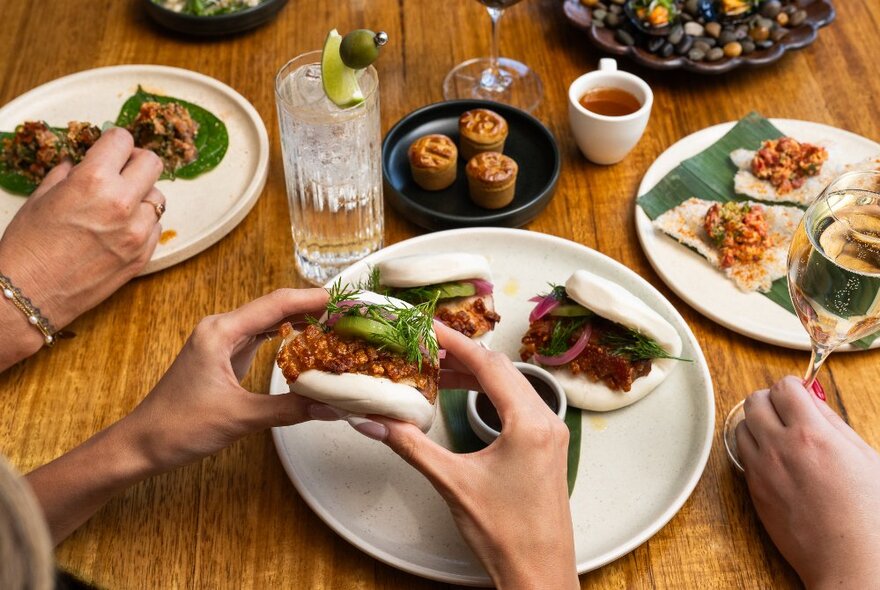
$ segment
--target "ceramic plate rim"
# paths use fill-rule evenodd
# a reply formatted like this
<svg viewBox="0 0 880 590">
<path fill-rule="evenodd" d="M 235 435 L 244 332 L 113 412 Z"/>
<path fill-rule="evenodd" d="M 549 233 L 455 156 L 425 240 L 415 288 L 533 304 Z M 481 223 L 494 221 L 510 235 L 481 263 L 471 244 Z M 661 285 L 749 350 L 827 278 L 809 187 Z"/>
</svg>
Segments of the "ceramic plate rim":
<svg viewBox="0 0 880 590">
<path fill-rule="evenodd" d="M 621 272 L 646 288 L 653 298 L 651 303 L 663 307 L 676 319 L 681 329 L 680 333 L 695 353 L 694 363 L 699 369 L 706 386 L 705 395 L 707 421 L 702 432 L 702 442 L 697 460 L 691 466 L 692 472 L 669 506 L 632 539 L 605 553 L 577 563 L 577 570 L 579 575 L 601 567 L 631 552 L 660 531 L 679 511 L 690 496 L 704 473 L 712 447 L 715 425 L 714 385 L 700 344 L 685 320 L 668 299 L 646 280 L 625 265 L 598 251 L 573 241 L 540 232 L 510 228 L 461 228 L 429 233 L 393 244 L 373 254 L 352 266 L 365 265 L 417 244 L 450 238 L 464 237 L 468 234 L 515 234 L 526 234 L 550 245 L 556 244 L 579 249 L 587 256 L 603 258 L 616 272 Z M 490 582 L 488 578 L 451 574 L 415 564 L 397 557 L 361 539 L 343 523 L 321 505 L 316 498 L 308 492 L 296 475 L 282 438 L 283 428 L 272 428 L 272 438 L 285 471 L 302 499 L 330 528 L 360 550 L 385 563 L 403 571 L 436 581 L 473 586 L 487 586 Z M 274 390 L 277 381 L 283 378 L 274 363 L 270 388 Z"/>
<path fill-rule="evenodd" d="M 807 351 L 811 349 L 806 332 L 801 330 L 797 339 L 788 339 L 782 336 L 777 337 L 761 332 L 758 326 L 740 325 L 731 320 L 741 317 L 733 313 L 726 317 L 708 308 L 682 284 L 674 279 L 665 269 L 655 251 L 650 246 L 650 240 L 667 238 L 657 233 L 647 215 L 636 200 L 651 189 L 666 174 L 657 172 L 658 167 L 665 169 L 666 160 L 673 162 L 672 168 L 685 159 L 695 155 L 719 139 L 735 125 L 737 121 L 729 121 L 700 129 L 680 139 L 667 148 L 652 162 L 640 181 L 635 202 L 635 227 L 641 248 L 652 267 L 661 279 L 677 296 L 702 315 L 714 322 L 739 334 L 760 342 L 791 349 Z M 829 139 L 844 138 L 874 147 L 880 154 L 880 144 L 858 134 L 826 124 L 787 118 L 769 118 L 770 122 L 777 126 L 785 127 L 805 125 L 829 134 Z M 849 345 L 839 347 L 838 351 L 849 352 L 864 350 Z M 765 297 L 757 293 L 742 293 L 743 297 Z M 868 350 L 880 347 L 880 339 L 877 339 Z M 788 315 L 780 306 L 779 312 Z M 689 251 L 682 250 L 682 254 L 689 255 Z"/>
<path fill-rule="evenodd" d="M 214 227 L 206 229 L 189 244 L 182 248 L 165 252 L 159 257 L 152 258 L 139 276 L 150 274 L 182 262 L 200 253 L 218 242 L 236 227 L 252 209 L 262 192 L 268 178 L 269 147 L 267 130 L 259 114 L 250 102 L 230 86 L 214 78 L 188 69 L 154 64 L 126 64 L 88 69 L 56 78 L 29 90 L 13 99 L 0 108 L 0 117 L 6 110 L 14 110 L 36 97 L 41 97 L 60 87 L 115 73 L 131 74 L 141 72 L 146 76 L 177 78 L 206 87 L 223 95 L 243 111 L 258 135 L 258 153 L 256 166 L 251 180 L 233 206 L 227 209 Z M 156 80 L 150 79 L 146 83 L 153 84 Z"/>
</svg>

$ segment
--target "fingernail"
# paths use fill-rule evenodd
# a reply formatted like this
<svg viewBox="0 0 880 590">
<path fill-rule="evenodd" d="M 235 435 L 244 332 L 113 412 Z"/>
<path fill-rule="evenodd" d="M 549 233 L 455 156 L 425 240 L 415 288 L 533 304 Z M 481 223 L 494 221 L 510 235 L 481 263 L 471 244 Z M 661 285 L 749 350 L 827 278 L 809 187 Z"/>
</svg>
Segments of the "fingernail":
<svg viewBox="0 0 880 590">
<path fill-rule="evenodd" d="M 353 428 L 365 436 L 374 440 L 380 441 L 384 441 L 388 434 L 388 430 L 386 426 L 377 422 L 358 416 L 348 416 L 346 419 Z"/>
<path fill-rule="evenodd" d="M 350 413 L 346 411 L 329 405 L 316 403 L 317 404 L 311 404 L 308 408 L 308 414 L 313 419 L 327 421 L 333 421 L 343 419 L 350 415 Z"/>
</svg>

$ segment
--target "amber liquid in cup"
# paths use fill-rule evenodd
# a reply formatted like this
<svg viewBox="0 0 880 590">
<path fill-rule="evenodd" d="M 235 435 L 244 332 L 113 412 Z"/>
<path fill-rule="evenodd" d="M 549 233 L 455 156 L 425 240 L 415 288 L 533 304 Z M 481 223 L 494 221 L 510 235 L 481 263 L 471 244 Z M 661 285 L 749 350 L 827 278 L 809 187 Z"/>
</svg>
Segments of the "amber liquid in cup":
<svg viewBox="0 0 880 590">
<path fill-rule="evenodd" d="M 624 90 L 612 87 L 599 87 L 588 90 L 579 100 L 579 104 L 588 110 L 599 115 L 617 117 L 629 115 L 639 110 L 643 106 L 636 97 Z"/>
</svg>

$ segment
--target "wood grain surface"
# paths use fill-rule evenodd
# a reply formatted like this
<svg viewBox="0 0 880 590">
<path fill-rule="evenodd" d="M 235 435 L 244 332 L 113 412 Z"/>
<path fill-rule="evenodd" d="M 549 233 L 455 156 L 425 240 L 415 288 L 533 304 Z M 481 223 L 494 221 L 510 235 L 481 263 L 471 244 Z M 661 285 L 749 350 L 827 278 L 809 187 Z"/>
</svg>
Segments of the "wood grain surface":
<svg viewBox="0 0 880 590">
<path fill-rule="evenodd" d="M 413 109 L 440 100 L 443 75 L 458 62 L 487 52 L 490 26 L 484 9 L 474 0 L 290 0 L 277 20 L 253 32 L 214 41 L 172 35 L 153 24 L 135 0 L 1 0 L 4 34 L 0 36 L 0 104 L 59 76 L 95 67 L 129 63 L 164 64 L 192 69 L 228 83 L 252 102 L 267 124 L 272 148 L 268 185 L 255 208 L 229 236 L 194 259 L 131 283 L 71 327 L 79 336 L 0 375 L 0 450 L 25 472 L 64 452 L 133 408 L 170 364 L 192 327 L 204 315 L 233 308 L 279 286 L 304 286 L 294 268 L 272 86 L 275 71 L 292 56 L 320 47 L 329 28 L 386 30 L 391 40 L 378 63 L 383 131 Z M 545 81 L 545 100 L 536 114 L 557 136 L 564 162 L 556 197 L 528 229 L 557 235 L 599 250 L 637 271 L 666 295 L 689 322 L 704 349 L 715 384 L 719 428 L 728 409 L 748 393 L 787 373 L 802 373 L 809 355 L 755 342 L 710 322 L 675 297 L 652 271 L 634 235 L 633 200 L 641 176 L 660 153 L 685 134 L 759 110 L 765 116 L 799 118 L 836 126 L 880 140 L 878 55 L 880 51 L 880 21 L 875 0 L 840 0 L 837 21 L 819 34 L 817 43 L 764 69 L 739 71 L 716 78 L 642 70 L 622 62 L 622 67 L 643 76 L 656 92 L 654 110 L 644 138 L 623 163 L 608 167 L 593 166 L 581 157 L 568 129 L 566 91 L 572 79 L 595 68 L 600 56 L 564 18 L 560 0 L 527 0 L 509 10 L 503 22 L 503 53 L 532 65 Z M 281 467 L 268 433 L 249 437 L 213 458 L 137 485 L 108 505 L 57 550 L 60 565 L 107 588 L 263 588 L 430 589 L 448 587 L 402 573 L 367 556 L 333 533 L 300 499 Z M 621 559 L 581 578 L 583 588 L 798 588 L 799 580 L 765 535 L 747 496 L 744 482 L 728 466 L 718 429 L 705 475 L 679 514 L 651 540 Z M 880 354 L 871 352 L 833 356 L 822 375 L 831 402 L 870 443 L 880 446 Z M 245 385 L 256 391 L 267 391 L 273 352 L 267 348 L 261 351 Z M 421 230 L 389 210 L 386 216 L 386 244 L 418 235 Z"/>
</svg>

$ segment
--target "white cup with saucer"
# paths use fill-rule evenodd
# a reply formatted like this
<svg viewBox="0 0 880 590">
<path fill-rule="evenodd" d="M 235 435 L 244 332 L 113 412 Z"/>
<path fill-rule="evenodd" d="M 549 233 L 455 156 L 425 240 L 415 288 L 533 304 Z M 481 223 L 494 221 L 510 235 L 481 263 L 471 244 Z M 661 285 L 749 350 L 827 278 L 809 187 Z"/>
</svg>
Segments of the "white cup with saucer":
<svg viewBox="0 0 880 590">
<path fill-rule="evenodd" d="M 578 146 L 585 157 L 595 163 L 607 165 L 619 162 L 628 154 L 641 138 L 648 122 L 653 102 L 653 94 L 648 84 L 638 77 L 630 73 L 617 70 L 617 61 L 610 58 L 602 58 L 599 64 L 599 69 L 581 76 L 570 85 L 568 94 L 569 102 L 569 121 Z M 620 116 L 611 116 L 596 113 L 584 107 L 579 101 L 587 92 L 599 88 L 613 88 L 622 90 L 634 97 L 641 106 L 634 112 Z"/>
</svg>

